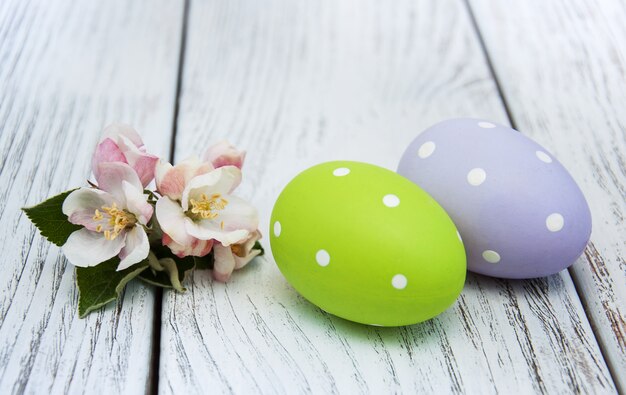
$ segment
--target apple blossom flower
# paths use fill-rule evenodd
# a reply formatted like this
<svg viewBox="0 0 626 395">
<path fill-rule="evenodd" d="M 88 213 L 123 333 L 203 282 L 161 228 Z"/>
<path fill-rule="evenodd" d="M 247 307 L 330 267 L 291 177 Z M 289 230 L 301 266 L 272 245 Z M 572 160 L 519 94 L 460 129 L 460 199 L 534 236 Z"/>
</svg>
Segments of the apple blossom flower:
<svg viewBox="0 0 626 395">
<path fill-rule="evenodd" d="M 230 277 L 233 270 L 237 270 L 245 266 L 254 258 L 261 253 L 261 249 L 253 249 L 255 244 L 261 237 L 261 233 L 257 230 L 251 233 L 247 239 L 235 244 L 229 246 L 225 246 L 220 243 L 216 243 L 213 247 L 214 255 L 214 266 L 212 274 L 214 279 L 221 282 L 226 282 Z"/>
<path fill-rule="evenodd" d="M 240 169 L 242 168 L 246 153 L 245 151 L 239 151 L 227 141 L 223 140 L 208 148 L 204 154 L 203 159 L 211 163 L 215 169 L 224 166 L 234 166 Z"/>
<path fill-rule="evenodd" d="M 152 217 L 153 207 L 146 199 L 140 179 L 133 169 L 125 163 L 113 162 L 98 163 L 98 188 L 80 188 L 69 194 L 63 203 L 62 210 L 71 223 L 84 226 L 72 233 L 62 248 L 67 259 L 76 266 L 86 267 L 93 266 L 119 255 L 120 261 L 117 270 L 123 270 L 145 259 L 149 252 L 150 245 L 144 227 Z"/>
<path fill-rule="evenodd" d="M 168 162 L 161 160 L 156 164 L 155 171 L 155 179 L 158 192 L 162 195 L 167 196 L 174 200 L 180 200 L 182 196 L 185 187 L 194 177 L 205 174 L 214 169 L 210 163 L 202 161 L 196 156 L 193 156 L 173 166 Z"/>
<path fill-rule="evenodd" d="M 133 128 L 127 125 L 115 123 L 105 128 L 103 137 L 97 147 L 92 159 L 92 169 L 97 180 L 99 177 L 99 163 L 116 162 L 127 163 L 138 175 L 143 187 L 147 186 L 151 182 L 154 177 L 155 166 L 158 160 L 158 157 L 148 153 L 140 136 Z"/>
<path fill-rule="evenodd" d="M 172 187 L 171 194 L 166 193 L 156 202 L 156 215 L 163 232 L 177 244 L 177 251 L 188 251 L 196 240 L 214 240 L 225 246 L 238 243 L 248 238 L 258 227 L 258 214 L 255 208 L 242 199 L 231 194 L 241 181 L 241 171 L 235 166 L 225 166 L 195 177 L 191 179 L 184 185 L 173 183 L 178 189 Z M 157 181 L 157 187 L 164 191 L 163 185 L 159 186 Z M 165 180 L 169 176 L 165 175 L 160 180 Z M 168 171 L 176 171 L 172 168 Z M 184 189 L 180 191 L 181 185 Z"/>
</svg>

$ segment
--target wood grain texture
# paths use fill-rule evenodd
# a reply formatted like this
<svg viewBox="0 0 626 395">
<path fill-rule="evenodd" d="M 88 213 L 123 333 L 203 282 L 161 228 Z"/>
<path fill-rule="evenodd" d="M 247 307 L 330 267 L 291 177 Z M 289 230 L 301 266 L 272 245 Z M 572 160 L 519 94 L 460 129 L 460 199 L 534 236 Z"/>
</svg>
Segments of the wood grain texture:
<svg viewBox="0 0 626 395">
<path fill-rule="evenodd" d="M 626 3 L 618 1 L 527 1 L 508 4 L 486 0 L 471 0 L 481 30 L 515 122 L 522 132 L 532 137 L 549 149 L 570 171 L 581 187 L 590 205 L 594 226 L 591 241 L 582 258 L 573 265 L 571 272 L 609 365 L 621 391 L 626 392 L 626 222 L 626 101 Z"/>
<path fill-rule="evenodd" d="M 74 271 L 57 248 L 44 240 L 19 209 L 23 206 L 35 204 L 47 197 L 75 186 L 84 185 L 89 174 L 90 158 L 104 126 L 114 120 L 135 124 L 143 134 L 148 147 L 157 153 L 167 155 L 170 143 L 182 19 L 182 1 L 105 1 L 15 1 L 0 1 L 0 167 L 0 248 L 2 252 L 2 275 L 0 279 L 0 393 L 142 393 L 147 390 L 152 342 L 154 290 L 139 284 L 131 285 L 120 301 L 81 320 L 77 315 L 77 292 L 74 282 Z"/>
<path fill-rule="evenodd" d="M 175 156 L 178 161 L 223 137 L 249 151 L 240 194 L 260 207 L 262 230 L 266 235 L 272 205 L 284 185 L 299 172 L 313 164 L 332 159 L 361 160 L 394 169 L 406 145 L 424 128 L 445 118 L 470 116 L 508 122 L 463 1 L 266 1 L 192 1 L 191 5 Z M 385 393 L 396 392 L 459 393 L 535 392 L 550 393 L 613 393 L 615 389 L 568 272 L 534 281 L 506 281 L 471 275 L 458 302 L 441 316 L 422 324 L 401 328 L 376 328 L 354 324 L 326 314 L 300 297 L 284 280 L 269 253 L 238 273 L 227 285 L 212 282 L 206 273 L 196 273 L 188 283 L 189 294 L 164 293 L 159 390 L 163 393 L 187 392 L 282 393 Z"/>
</svg>

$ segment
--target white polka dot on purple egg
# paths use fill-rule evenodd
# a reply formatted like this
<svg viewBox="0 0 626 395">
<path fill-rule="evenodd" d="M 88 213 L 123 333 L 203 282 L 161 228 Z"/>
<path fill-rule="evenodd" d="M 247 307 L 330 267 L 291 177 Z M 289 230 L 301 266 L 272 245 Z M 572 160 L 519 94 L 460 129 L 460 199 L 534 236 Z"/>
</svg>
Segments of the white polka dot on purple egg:
<svg viewBox="0 0 626 395">
<path fill-rule="evenodd" d="M 487 128 L 487 129 L 491 128 L 495 128 L 496 126 L 496 125 L 490 122 L 482 121 L 480 122 L 478 122 L 478 126 L 482 128 Z"/>
<path fill-rule="evenodd" d="M 501 258 L 499 254 L 495 251 L 491 250 L 485 250 L 482 254 L 483 259 L 488 262 L 491 263 L 496 263 L 500 262 Z"/>
<path fill-rule="evenodd" d="M 470 170 L 467 176 L 467 180 L 470 185 L 475 186 L 481 185 L 486 179 L 487 174 L 486 173 L 484 169 L 480 168 L 475 168 L 471 170 Z"/>
<path fill-rule="evenodd" d="M 422 188 L 437 201 L 457 224 L 462 224 L 462 242 L 467 254 L 467 268 L 471 271 L 499 278 L 536 278 L 558 273 L 574 263 L 588 243 L 592 228 L 591 213 L 584 195 L 572 176 L 548 149 L 508 126 L 483 118 L 459 118 L 444 121 L 430 127 L 418 135 L 405 151 L 398 165 L 397 172 Z M 418 155 L 420 147 L 429 141 L 437 144 L 434 153 L 425 160 Z"/>
<path fill-rule="evenodd" d="M 429 141 L 423 144 L 422 144 L 418 150 L 418 156 L 423 159 L 427 158 L 432 155 L 436 148 L 435 142 Z"/>
<path fill-rule="evenodd" d="M 564 219 L 562 215 L 558 213 L 554 213 L 549 215 L 546 219 L 546 226 L 550 232 L 557 232 L 561 230 L 563 228 L 564 224 Z"/>
<path fill-rule="evenodd" d="M 552 162 L 552 158 L 546 153 L 543 151 L 538 150 L 536 153 L 535 153 L 538 159 L 546 163 L 550 163 Z"/>
</svg>

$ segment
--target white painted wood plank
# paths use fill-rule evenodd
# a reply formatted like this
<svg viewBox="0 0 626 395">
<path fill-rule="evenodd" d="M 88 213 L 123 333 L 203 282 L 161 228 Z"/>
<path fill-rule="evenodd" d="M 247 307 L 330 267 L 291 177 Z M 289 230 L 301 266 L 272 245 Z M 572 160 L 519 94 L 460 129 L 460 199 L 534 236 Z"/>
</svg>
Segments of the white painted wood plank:
<svg viewBox="0 0 626 395">
<path fill-rule="evenodd" d="M 0 393 L 141 393 L 146 391 L 149 379 L 154 314 L 154 291 L 142 285 L 131 285 L 121 301 L 82 320 L 77 317 L 77 291 L 74 284 L 74 271 L 56 247 L 43 240 L 19 209 L 67 189 L 84 184 L 89 174 L 90 158 L 103 126 L 117 120 L 134 124 L 142 131 L 148 147 L 159 154 L 168 155 L 174 106 L 183 6 L 182 1 L 89 1 L 0 1 L 0 167 L 0 249 L 3 255 L 0 282 Z"/>
<path fill-rule="evenodd" d="M 461 1 L 268 1 L 191 1 L 176 152 L 178 161 L 224 136 L 249 151 L 241 193 L 261 208 L 262 230 L 267 234 L 272 205 L 284 185 L 300 171 L 313 164 L 332 159 L 362 160 L 394 169 L 406 145 L 426 126 L 446 118 L 472 115 L 506 123 L 506 117 L 465 8 Z M 282 277 L 270 254 L 237 273 L 227 285 L 212 282 L 206 273 L 196 273 L 188 284 L 189 294 L 166 293 L 164 299 L 159 390 L 164 394 L 179 392 L 292 393 L 411 393 L 582 392 L 613 393 L 614 387 L 567 271 L 543 280 L 505 281 L 470 275 L 461 297 L 455 306 L 431 321 L 405 328 L 374 328 L 354 324 L 324 313 L 297 295 Z"/>
<path fill-rule="evenodd" d="M 480 27 L 514 119 L 522 132 L 534 138 L 555 154 L 579 183 L 590 205 L 593 221 L 593 235 L 585 254 L 573 267 L 571 271 L 609 365 L 621 391 L 626 392 L 626 225 L 626 105 L 626 4 L 621 1 L 526 1 L 507 4 L 486 0 L 472 0 Z"/>
</svg>

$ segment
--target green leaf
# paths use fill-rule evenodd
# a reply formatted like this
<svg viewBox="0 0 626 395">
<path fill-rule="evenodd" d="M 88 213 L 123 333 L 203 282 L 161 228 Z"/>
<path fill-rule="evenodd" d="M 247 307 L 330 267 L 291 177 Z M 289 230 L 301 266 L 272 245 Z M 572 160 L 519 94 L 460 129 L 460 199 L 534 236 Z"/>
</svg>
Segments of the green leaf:
<svg viewBox="0 0 626 395">
<path fill-rule="evenodd" d="M 147 259 L 121 271 L 116 270 L 120 262 L 118 256 L 92 267 L 76 267 L 76 281 L 79 291 L 78 313 L 80 318 L 84 318 L 88 313 L 99 308 L 112 301 L 116 300 L 127 283 L 149 267 Z"/>
<path fill-rule="evenodd" d="M 195 267 L 195 263 L 193 257 L 180 258 L 172 253 L 168 247 L 162 246 L 154 246 L 152 251 L 158 259 L 171 258 L 175 263 L 178 274 L 178 279 L 181 284 L 184 280 L 187 271 L 191 270 Z M 140 280 L 153 285 L 165 288 L 176 288 L 172 282 L 169 271 L 170 267 L 164 265 L 161 272 L 152 267 L 139 275 Z"/>
<path fill-rule="evenodd" d="M 42 235 L 48 240 L 58 246 L 62 246 L 67 240 L 71 233 L 82 228 L 81 226 L 70 223 L 67 216 L 62 211 L 62 206 L 65 199 L 73 190 L 67 191 L 46 200 L 38 205 L 21 209 L 39 230 Z"/>
<path fill-rule="evenodd" d="M 264 249 L 259 241 L 256 241 L 252 249 L 256 250 L 260 250 L 261 251 L 258 256 L 263 256 L 265 253 Z"/>
</svg>

